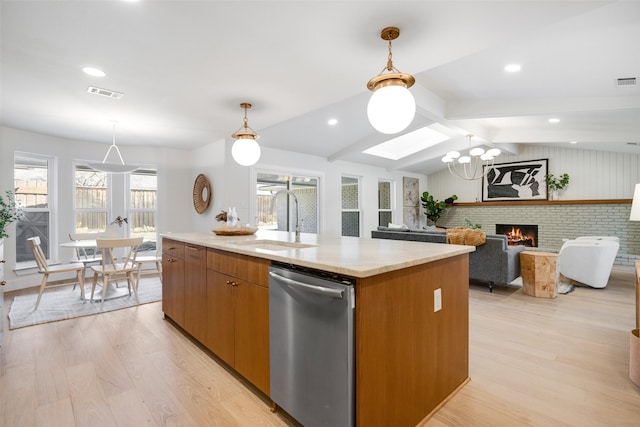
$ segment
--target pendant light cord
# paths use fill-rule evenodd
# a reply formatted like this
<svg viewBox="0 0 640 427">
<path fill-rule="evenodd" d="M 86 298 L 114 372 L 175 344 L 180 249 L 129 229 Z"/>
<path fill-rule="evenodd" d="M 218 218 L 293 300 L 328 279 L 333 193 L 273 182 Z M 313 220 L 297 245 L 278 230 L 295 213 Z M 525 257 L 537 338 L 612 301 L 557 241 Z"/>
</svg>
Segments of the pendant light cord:
<svg viewBox="0 0 640 427">
<path fill-rule="evenodd" d="M 115 142 L 115 122 L 113 123 L 112 140 L 112 144 L 109 148 L 102 162 L 103 164 L 107 162 L 106 161 L 112 149 L 115 148 L 116 151 L 122 165 L 124 165 L 124 162 L 119 149 L 116 145 Z"/>
</svg>

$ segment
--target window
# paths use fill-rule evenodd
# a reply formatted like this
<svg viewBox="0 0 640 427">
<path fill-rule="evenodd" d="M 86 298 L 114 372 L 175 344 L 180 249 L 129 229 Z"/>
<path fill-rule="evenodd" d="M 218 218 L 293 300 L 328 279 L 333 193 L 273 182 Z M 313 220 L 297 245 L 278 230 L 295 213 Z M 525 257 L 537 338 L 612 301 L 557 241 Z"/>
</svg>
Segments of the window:
<svg viewBox="0 0 640 427">
<path fill-rule="evenodd" d="M 295 230 L 296 213 L 293 198 L 284 194 L 279 195 L 273 214 L 270 210 L 271 202 L 274 194 L 281 190 L 290 190 L 296 195 L 299 205 L 301 232 L 310 233 L 318 233 L 319 227 L 318 201 L 319 177 L 265 172 L 258 172 L 256 178 L 256 223 L 258 228 L 291 231 Z"/>
<path fill-rule="evenodd" d="M 77 233 L 85 233 L 100 232 L 106 229 L 107 224 L 109 200 L 108 173 L 96 171 L 84 165 L 75 165 L 74 183 L 75 203 L 74 207 L 75 229 Z"/>
<path fill-rule="evenodd" d="M 341 192 L 342 222 L 342 236 L 347 236 L 360 237 L 360 212 L 359 208 L 360 204 L 360 194 L 359 196 L 360 178 L 344 176 L 342 178 Z"/>
<path fill-rule="evenodd" d="M 144 242 L 138 251 L 156 250 L 157 236 L 157 211 L 158 207 L 157 198 L 157 170 L 153 169 L 138 169 L 131 173 L 129 179 L 130 194 L 129 207 L 129 217 L 130 237 L 144 237 Z"/>
<path fill-rule="evenodd" d="M 388 224 L 393 222 L 392 219 L 392 203 L 393 197 L 392 193 L 393 187 L 391 181 L 379 179 L 378 184 L 378 226 L 388 226 Z"/>
<path fill-rule="evenodd" d="M 26 239 L 36 236 L 40 237 L 42 249 L 48 259 L 52 259 L 51 244 L 51 226 L 54 222 L 52 217 L 55 210 L 53 204 L 55 200 L 52 182 L 54 158 L 52 157 L 21 153 L 16 153 L 14 157 L 14 187 L 16 191 L 16 200 L 24 209 L 24 216 L 16 222 L 16 263 L 35 261 L 32 250 L 27 244 Z"/>
</svg>

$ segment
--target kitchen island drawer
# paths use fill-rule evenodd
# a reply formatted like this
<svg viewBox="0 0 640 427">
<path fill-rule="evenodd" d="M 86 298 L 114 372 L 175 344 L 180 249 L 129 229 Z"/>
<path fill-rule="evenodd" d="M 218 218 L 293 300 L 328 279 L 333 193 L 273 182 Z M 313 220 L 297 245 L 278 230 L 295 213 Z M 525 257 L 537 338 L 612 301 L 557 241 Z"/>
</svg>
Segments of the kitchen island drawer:
<svg viewBox="0 0 640 427">
<path fill-rule="evenodd" d="M 163 255 L 168 255 L 168 256 L 177 258 L 184 259 L 184 251 L 185 243 L 165 238 L 162 243 L 162 247 Z"/>
</svg>

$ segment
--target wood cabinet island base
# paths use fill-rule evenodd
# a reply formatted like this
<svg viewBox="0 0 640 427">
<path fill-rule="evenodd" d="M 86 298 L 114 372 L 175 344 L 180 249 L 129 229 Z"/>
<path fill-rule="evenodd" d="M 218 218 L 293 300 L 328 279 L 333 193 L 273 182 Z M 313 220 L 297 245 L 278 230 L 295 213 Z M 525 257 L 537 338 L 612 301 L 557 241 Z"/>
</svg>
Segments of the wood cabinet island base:
<svg viewBox="0 0 640 427">
<path fill-rule="evenodd" d="M 355 388 L 356 426 L 415 426 L 427 420 L 469 381 L 468 253 L 474 249 L 452 245 L 428 244 L 430 254 L 417 261 L 398 263 L 390 267 L 381 261 L 381 267 L 371 267 L 368 275 L 353 268 L 355 280 Z M 171 297 L 163 308 L 165 315 L 269 397 L 268 297 L 268 264 L 273 260 L 284 262 L 282 252 L 249 254 L 231 247 L 227 250 L 223 240 L 219 244 L 209 235 L 200 242 L 207 251 L 206 287 L 197 287 L 206 290 L 207 312 L 204 329 L 194 324 L 186 329 L 184 321 L 192 308 L 187 306 L 189 298 L 175 298 L 180 289 L 194 288 L 194 283 L 187 283 L 187 276 L 174 255 L 165 257 L 169 274 L 164 276 L 163 290 Z M 345 253 L 348 245 L 361 245 L 361 252 L 370 257 L 371 248 L 380 252 L 382 260 L 385 251 L 414 253 L 424 247 L 425 243 L 407 242 L 372 242 L 370 238 L 339 241 Z M 180 248 L 180 242 L 191 245 L 198 243 L 193 232 L 182 239 L 180 233 L 164 237 L 163 248 Z M 289 262 L 309 267 L 310 262 L 296 251 L 291 250 Z M 220 306 L 221 294 L 231 301 Z M 336 254 L 336 248 L 327 248 L 327 254 Z M 245 288 L 253 293 L 244 295 L 241 291 Z M 435 295 L 440 295 L 441 304 L 437 304 Z M 195 334 L 206 337 L 200 340 Z"/>
<path fill-rule="evenodd" d="M 415 426 L 433 412 L 468 379 L 468 255 L 462 255 L 405 269 L 358 280 L 356 291 L 356 418 L 358 426 Z M 443 309 L 434 313 L 434 292 L 441 288 Z"/>
</svg>

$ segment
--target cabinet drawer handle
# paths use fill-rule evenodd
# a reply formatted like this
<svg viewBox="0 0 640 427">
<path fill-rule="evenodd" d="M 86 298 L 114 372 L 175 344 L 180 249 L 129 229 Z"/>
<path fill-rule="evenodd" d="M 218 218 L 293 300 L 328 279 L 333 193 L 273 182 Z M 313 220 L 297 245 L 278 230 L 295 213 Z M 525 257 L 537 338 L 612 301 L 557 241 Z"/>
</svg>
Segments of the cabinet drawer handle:
<svg viewBox="0 0 640 427">
<path fill-rule="evenodd" d="M 202 248 L 199 247 L 191 246 L 186 246 L 187 248 L 191 250 L 198 251 Z"/>
<path fill-rule="evenodd" d="M 0 286 L 5 286 L 6 285 L 6 281 L 2 280 L 4 281 L 0 281 Z"/>
<path fill-rule="evenodd" d="M 168 263 L 172 263 L 176 261 L 175 260 L 170 258 L 168 259 L 167 260 Z"/>
<path fill-rule="evenodd" d="M 169 247 L 168 249 L 169 251 L 174 250 L 177 248 L 175 247 Z"/>
</svg>

